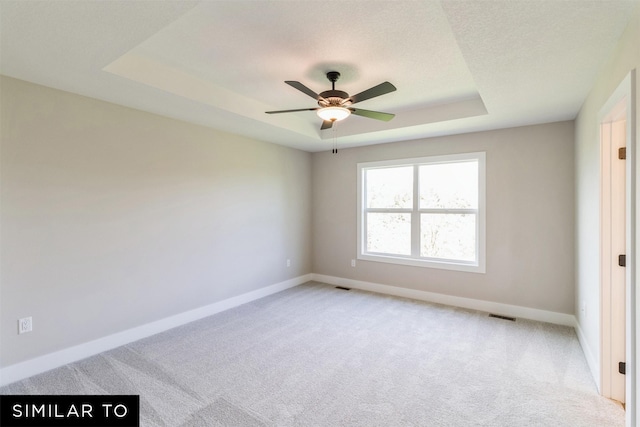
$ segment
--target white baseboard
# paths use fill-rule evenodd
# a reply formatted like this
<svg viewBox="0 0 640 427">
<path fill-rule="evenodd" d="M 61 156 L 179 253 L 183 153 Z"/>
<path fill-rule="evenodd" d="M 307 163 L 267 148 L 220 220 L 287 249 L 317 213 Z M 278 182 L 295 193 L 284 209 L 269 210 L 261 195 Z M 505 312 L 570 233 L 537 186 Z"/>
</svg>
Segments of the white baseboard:
<svg viewBox="0 0 640 427">
<path fill-rule="evenodd" d="M 312 280 L 312 274 L 307 274 L 224 300 L 209 305 L 185 312 L 114 334 L 41 356 L 0 369 L 0 387 L 20 380 L 97 354 L 135 341 L 218 313 L 267 296 L 299 285 L 308 281 Z"/>
<path fill-rule="evenodd" d="M 592 376 L 596 384 L 599 393 L 601 392 L 600 375 L 600 364 L 588 345 L 586 338 L 582 329 L 579 322 L 576 321 L 575 329 L 580 344 L 586 359 L 589 368 Z"/>
<path fill-rule="evenodd" d="M 337 286 L 341 286 L 379 293 L 425 301 L 458 307 L 482 311 L 496 314 L 539 321 L 573 327 L 576 327 L 576 320 L 574 315 L 543 310 L 488 301 L 447 295 L 405 288 L 343 278 L 318 274 L 312 274 L 313 280 Z"/>
</svg>

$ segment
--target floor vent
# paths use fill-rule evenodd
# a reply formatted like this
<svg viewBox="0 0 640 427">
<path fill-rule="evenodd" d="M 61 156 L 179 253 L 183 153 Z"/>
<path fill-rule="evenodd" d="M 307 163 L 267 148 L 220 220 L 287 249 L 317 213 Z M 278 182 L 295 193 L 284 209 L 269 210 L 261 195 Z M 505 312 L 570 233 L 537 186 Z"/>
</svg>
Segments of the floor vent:
<svg viewBox="0 0 640 427">
<path fill-rule="evenodd" d="M 334 287 L 337 289 L 349 291 L 350 289 L 350 288 L 339 286 Z"/>
<path fill-rule="evenodd" d="M 517 320 L 513 317 L 510 317 L 501 315 L 493 314 L 489 314 L 489 317 L 491 317 L 506 320 L 513 321 Z"/>
</svg>

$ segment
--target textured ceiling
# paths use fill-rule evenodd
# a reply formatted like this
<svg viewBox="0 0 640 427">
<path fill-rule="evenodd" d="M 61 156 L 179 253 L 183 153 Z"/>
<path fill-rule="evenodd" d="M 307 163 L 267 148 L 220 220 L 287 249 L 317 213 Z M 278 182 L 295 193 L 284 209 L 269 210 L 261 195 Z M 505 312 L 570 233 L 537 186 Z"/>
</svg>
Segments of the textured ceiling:
<svg viewBox="0 0 640 427">
<path fill-rule="evenodd" d="M 623 1 L 324 1 L 26 1 L 0 0 L 0 74 L 308 151 L 328 150 L 335 135 L 342 147 L 571 119 L 575 117 L 605 60 L 609 57 L 639 0 Z M 342 74 L 335 88 L 354 94 L 385 81 L 393 82 L 398 91 L 359 103 L 357 107 L 397 114 L 390 123 L 354 116 L 334 125 L 335 130 L 320 131 L 321 120 L 311 111 L 267 116 L 264 111 L 316 107 L 314 100 L 283 82 L 296 79 L 318 93 L 331 87 L 324 74 L 333 69 Z"/>
</svg>

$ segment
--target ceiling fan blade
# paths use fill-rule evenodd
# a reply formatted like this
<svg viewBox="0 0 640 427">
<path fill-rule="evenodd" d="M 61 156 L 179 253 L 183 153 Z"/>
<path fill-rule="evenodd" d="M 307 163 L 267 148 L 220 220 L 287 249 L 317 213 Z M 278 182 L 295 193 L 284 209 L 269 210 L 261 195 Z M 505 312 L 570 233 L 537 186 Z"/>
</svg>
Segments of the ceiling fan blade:
<svg viewBox="0 0 640 427">
<path fill-rule="evenodd" d="M 264 113 L 270 114 L 287 113 L 291 112 L 308 111 L 314 111 L 319 109 L 317 108 L 305 108 L 301 109 L 296 109 L 286 110 L 272 111 L 268 111 Z"/>
<path fill-rule="evenodd" d="M 352 114 L 361 116 L 374 119 L 385 121 L 389 121 L 396 116 L 394 114 L 360 109 L 353 108 L 349 108 Z"/>
<path fill-rule="evenodd" d="M 313 98 L 316 100 L 320 100 L 322 98 L 321 96 L 310 89 L 303 84 L 297 81 L 285 81 L 285 83 L 295 88 Z"/>
<path fill-rule="evenodd" d="M 321 130 L 323 130 L 331 128 L 333 124 L 333 121 L 328 120 L 324 120 L 321 127 Z"/>
<path fill-rule="evenodd" d="M 395 86 L 388 82 L 385 82 L 378 85 L 357 94 L 350 97 L 350 100 L 354 103 L 359 102 L 379 96 L 392 92 L 396 90 Z"/>
</svg>

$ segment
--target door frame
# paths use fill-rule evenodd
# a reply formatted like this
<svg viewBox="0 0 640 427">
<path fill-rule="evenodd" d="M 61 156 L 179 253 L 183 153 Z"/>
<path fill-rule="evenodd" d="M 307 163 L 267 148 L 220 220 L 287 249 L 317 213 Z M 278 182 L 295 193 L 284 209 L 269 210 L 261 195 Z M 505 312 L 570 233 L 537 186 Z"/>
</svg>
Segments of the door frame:
<svg viewBox="0 0 640 427">
<path fill-rule="evenodd" d="M 598 117 L 599 132 L 617 107 L 623 106 L 626 123 L 626 152 L 625 171 L 626 183 L 625 196 L 626 202 L 625 223 L 626 257 L 625 281 L 626 289 L 625 349 L 626 357 L 625 392 L 626 410 L 626 426 L 636 426 L 636 409 L 638 405 L 636 389 L 636 331 L 640 329 L 636 327 L 636 294 L 635 289 L 636 267 L 636 202 L 640 197 L 636 197 L 638 189 L 636 185 L 636 103 L 635 99 L 636 87 L 636 73 L 633 69 L 622 81 L 603 106 Z M 612 396 L 610 387 L 613 368 L 610 358 L 606 356 L 611 342 L 612 330 L 611 310 L 608 303 L 611 298 L 611 289 L 603 284 L 603 267 L 612 262 L 612 254 L 602 246 L 603 224 L 604 218 L 602 208 L 610 194 L 606 194 L 603 189 L 606 179 L 603 172 L 611 165 L 604 165 L 610 155 L 603 152 L 602 136 L 600 133 L 601 158 L 601 197 L 600 204 L 601 208 L 600 219 L 601 229 L 600 262 L 601 270 L 600 288 L 600 393 L 607 397 Z"/>
<path fill-rule="evenodd" d="M 601 340 L 600 353 L 600 391 L 603 396 L 624 403 L 626 394 L 626 377 L 618 373 L 618 362 L 626 362 L 626 268 L 618 266 L 618 255 L 627 254 L 626 241 L 627 228 L 626 201 L 628 196 L 626 191 L 627 161 L 618 159 L 619 148 L 626 147 L 626 99 L 622 98 L 605 116 L 600 123 L 600 283 Z"/>
</svg>

